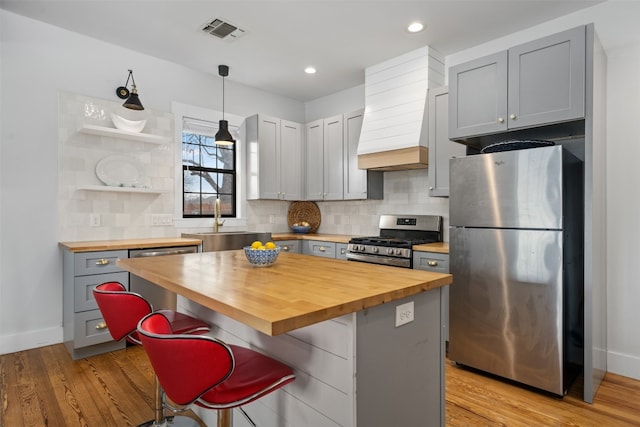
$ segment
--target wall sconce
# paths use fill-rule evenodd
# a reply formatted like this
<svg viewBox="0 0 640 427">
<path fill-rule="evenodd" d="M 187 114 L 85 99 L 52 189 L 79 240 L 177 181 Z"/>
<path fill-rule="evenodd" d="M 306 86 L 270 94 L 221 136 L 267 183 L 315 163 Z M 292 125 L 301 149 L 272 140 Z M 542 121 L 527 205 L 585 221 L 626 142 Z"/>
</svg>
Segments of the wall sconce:
<svg viewBox="0 0 640 427">
<path fill-rule="evenodd" d="M 215 136 L 215 143 L 218 145 L 233 145 L 235 141 L 230 133 L 228 129 L 228 121 L 224 120 L 224 77 L 228 76 L 229 71 L 229 67 L 225 65 L 218 65 L 219 74 L 223 79 L 223 89 L 222 93 L 223 105 L 223 111 L 222 120 L 219 121 L 219 129 Z"/>
<path fill-rule="evenodd" d="M 126 108 L 136 110 L 144 110 L 144 108 L 140 102 L 134 78 L 133 77 L 132 70 L 128 70 L 128 76 L 125 85 L 117 88 L 116 91 L 117 96 L 121 99 L 127 99 L 122 105 Z M 127 87 L 130 78 L 132 81 L 132 88 L 130 92 Z"/>
</svg>

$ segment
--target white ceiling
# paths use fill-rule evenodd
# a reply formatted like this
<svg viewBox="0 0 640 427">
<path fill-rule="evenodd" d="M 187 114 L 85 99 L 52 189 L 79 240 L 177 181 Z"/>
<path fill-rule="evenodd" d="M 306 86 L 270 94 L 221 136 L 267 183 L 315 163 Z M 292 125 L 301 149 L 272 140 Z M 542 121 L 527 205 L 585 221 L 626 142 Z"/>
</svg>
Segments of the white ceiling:
<svg viewBox="0 0 640 427">
<path fill-rule="evenodd" d="M 195 69 L 218 75 L 217 66 L 224 63 L 230 67 L 229 80 L 302 101 L 312 100 L 364 83 L 365 68 L 426 45 L 447 55 L 596 4 L 602 0 L 390 0 L 296 0 L 281 1 L 259 0 L 204 1 L 186 0 L 157 1 L 145 0 L 0 0 L 0 7 L 9 11 Z M 216 18 L 221 18 L 246 30 L 246 35 L 233 41 L 222 40 L 203 33 L 200 27 Z M 426 24 L 426 31 L 410 35 L 404 28 L 415 19 Z M 316 75 L 306 75 L 303 71 L 307 65 L 314 65 L 318 71 Z"/>
</svg>

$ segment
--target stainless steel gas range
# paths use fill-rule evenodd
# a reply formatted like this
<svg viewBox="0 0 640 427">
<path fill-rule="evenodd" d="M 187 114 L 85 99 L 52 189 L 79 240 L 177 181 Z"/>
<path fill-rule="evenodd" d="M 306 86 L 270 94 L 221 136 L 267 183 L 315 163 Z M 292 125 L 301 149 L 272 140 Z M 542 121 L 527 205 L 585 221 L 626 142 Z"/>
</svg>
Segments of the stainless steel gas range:
<svg viewBox="0 0 640 427">
<path fill-rule="evenodd" d="M 412 268 L 413 251 L 411 246 L 421 244 L 439 242 L 443 241 L 443 220 L 441 216 L 425 215 L 381 215 L 379 225 L 381 235 L 370 237 L 356 237 L 349 240 L 347 255 L 348 260 L 395 266 L 407 268 Z"/>
</svg>

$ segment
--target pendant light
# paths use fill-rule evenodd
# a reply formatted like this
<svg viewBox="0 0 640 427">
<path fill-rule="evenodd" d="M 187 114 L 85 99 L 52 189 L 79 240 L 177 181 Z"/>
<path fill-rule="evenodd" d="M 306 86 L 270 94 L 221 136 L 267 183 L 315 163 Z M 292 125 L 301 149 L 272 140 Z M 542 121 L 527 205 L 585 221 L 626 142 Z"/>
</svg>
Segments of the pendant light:
<svg viewBox="0 0 640 427">
<path fill-rule="evenodd" d="M 222 96 L 222 111 L 222 120 L 219 121 L 219 129 L 215 136 L 215 143 L 218 145 L 232 145 L 235 141 L 230 133 L 228 129 L 228 121 L 224 120 L 224 77 L 228 76 L 229 71 L 229 67 L 225 65 L 219 65 L 218 67 L 219 75 L 223 77 Z"/>
<path fill-rule="evenodd" d="M 135 81 L 133 77 L 132 70 L 128 70 L 128 76 L 125 85 L 117 88 L 116 91 L 117 96 L 122 99 L 126 99 L 122 106 L 129 109 L 138 110 L 145 110 L 139 99 L 136 86 Z M 132 81 L 132 88 L 130 92 L 127 87 L 130 78 Z"/>
</svg>

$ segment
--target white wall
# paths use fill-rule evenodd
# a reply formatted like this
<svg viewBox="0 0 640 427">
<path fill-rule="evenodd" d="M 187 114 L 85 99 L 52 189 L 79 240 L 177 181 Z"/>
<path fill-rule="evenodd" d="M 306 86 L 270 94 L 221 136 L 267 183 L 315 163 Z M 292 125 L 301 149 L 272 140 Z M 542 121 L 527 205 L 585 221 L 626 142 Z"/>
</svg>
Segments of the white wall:
<svg viewBox="0 0 640 427">
<path fill-rule="evenodd" d="M 146 108 L 169 112 L 173 101 L 215 109 L 220 109 L 222 85 L 215 69 L 210 75 L 86 37 L 0 10 L 0 85 L 1 89 L 0 160 L 0 354 L 62 341 L 62 260 L 59 248 L 57 196 L 58 168 L 58 93 L 62 91 L 116 101 L 115 88 L 125 83 L 128 68 L 133 68 L 141 100 Z M 244 116 L 260 112 L 300 122 L 304 121 L 304 105 L 299 102 L 233 83 L 232 78 L 225 81 L 225 111 Z"/>
</svg>

